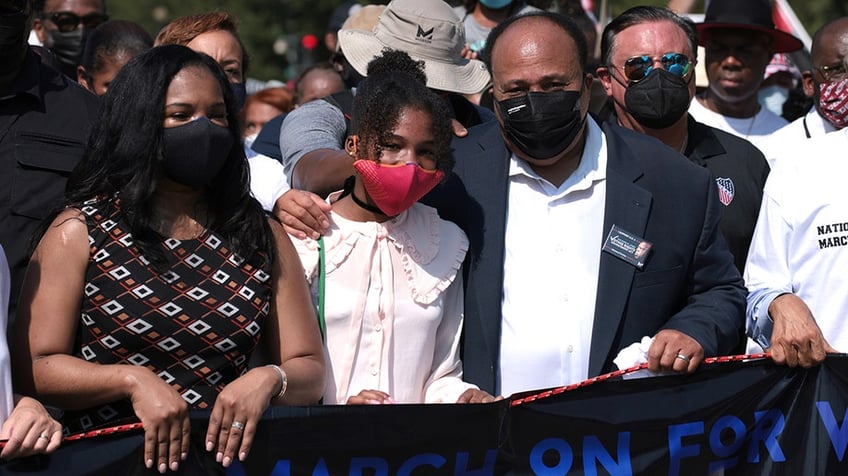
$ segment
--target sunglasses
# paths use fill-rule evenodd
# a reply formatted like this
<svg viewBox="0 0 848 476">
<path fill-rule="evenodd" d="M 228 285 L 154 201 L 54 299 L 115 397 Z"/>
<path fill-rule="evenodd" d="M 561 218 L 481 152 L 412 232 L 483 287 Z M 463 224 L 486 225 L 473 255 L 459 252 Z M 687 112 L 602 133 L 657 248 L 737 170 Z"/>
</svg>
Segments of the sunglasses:
<svg viewBox="0 0 848 476">
<path fill-rule="evenodd" d="M 642 55 L 629 58 L 625 61 L 623 69 L 626 78 L 633 83 L 640 81 L 646 77 L 653 70 L 655 59 L 647 55 Z M 672 74 L 682 78 L 686 76 L 689 72 L 693 63 L 688 56 L 681 53 L 666 53 L 659 58 L 662 68 Z"/>
<path fill-rule="evenodd" d="M 57 28 L 60 32 L 67 33 L 76 30 L 80 24 L 86 28 L 94 28 L 108 20 L 108 16 L 104 14 L 94 13 L 88 15 L 82 16 L 77 15 L 71 12 L 55 12 L 46 16 L 57 26 Z"/>
</svg>

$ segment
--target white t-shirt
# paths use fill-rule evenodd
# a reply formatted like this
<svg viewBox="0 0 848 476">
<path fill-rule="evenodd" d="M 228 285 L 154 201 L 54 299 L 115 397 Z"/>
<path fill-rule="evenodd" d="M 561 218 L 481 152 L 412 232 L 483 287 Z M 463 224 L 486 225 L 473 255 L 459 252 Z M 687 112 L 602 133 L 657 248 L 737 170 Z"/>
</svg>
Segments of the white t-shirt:
<svg viewBox="0 0 848 476">
<path fill-rule="evenodd" d="M 6 327 L 7 323 L 10 288 L 10 272 L 5 253 L 0 245 L 0 328 L 3 332 L 0 342 L 0 426 L 5 422 L 14 406 L 12 387 L 10 359 L 6 338 Z"/>
<path fill-rule="evenodd" d="M 768 308 L 773 299 L 783 293 L 794 293 L 808 305 L 825 338 L 839 352 L 848 352 L 848 327 L 843 323 L 848 307 L 848 196 L 845 192 L 844 180 L 848 173 L 848 162 L 839 151 L 848 149 L 848 130 L 841 130 L 808 141 L 807 152 L 802 160 L 779 161 L 770 174 L 765 186 L 762 206 L 745 268 L 745 281 L 749 291 L 747 302 L 747 324 L 749 335 L 752 335 L 759 320 L 768 318 Z"/>
<path fill-rule="evenodd" d="M 689 113 L 699 122 L 719 129 L 747 140 L 756 145 L 776 131 L 789 124 L 786 120 L 765 108 L 761 107 L 759 112 L 751 118 L 734 118 L 717 113 L 703 106 L 698 98 L 690 103 Z"/>
<path fill-rule="evenodd" d="M 275 202 L 282 194 L 289 190 L 289 184 L 282 165 L 279 161 L 254 151 L 250 148 L 250 144 L 255 140 L 255 136 L 249 139 L 245 139 L 244 149 L 248 160 L 250 175 L 250 185 L 251 193 L 260 203 L 265 211 L 272 211 Z"/>
<path fill-rule="evenodd" d="M 772 169 L 778 159 L 805 155 L 807 153 L 808 139 L 818 138 L 837 129 L 820 115 L 816 109 L 812 108 L 807 114 L 775 132 L 769 137 L 762 140 L 756 145 L 763 153 Z"/>
</svg>

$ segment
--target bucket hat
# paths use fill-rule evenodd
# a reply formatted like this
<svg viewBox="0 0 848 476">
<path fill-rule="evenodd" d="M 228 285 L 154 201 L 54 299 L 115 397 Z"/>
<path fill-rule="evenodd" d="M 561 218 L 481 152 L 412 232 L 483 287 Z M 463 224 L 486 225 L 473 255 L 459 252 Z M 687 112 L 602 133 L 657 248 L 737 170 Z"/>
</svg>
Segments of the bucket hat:
<svg viewBox="0 0 848 476">
<path fill-rule="evenodd" d="M 428 87 L 436 90 L 467 94 L 478 93 L 489 85 L 490 76 L 483 62 L 478 60 L 469 60 L 462 57 L 461 52 L 465 45 L 465 31 L 462 22 L 448 4 L 440 0 L 394 0 L 385 7 L 377 23 L 372 30 L 343 29 L 339 31 L 339 44 L 345 57 L 358 73 L 365 76 L 367 72 L 367 64 L 385 49 L 396 49 L 406 52 L 412 59 L 423 61 Z"/>
</svg>

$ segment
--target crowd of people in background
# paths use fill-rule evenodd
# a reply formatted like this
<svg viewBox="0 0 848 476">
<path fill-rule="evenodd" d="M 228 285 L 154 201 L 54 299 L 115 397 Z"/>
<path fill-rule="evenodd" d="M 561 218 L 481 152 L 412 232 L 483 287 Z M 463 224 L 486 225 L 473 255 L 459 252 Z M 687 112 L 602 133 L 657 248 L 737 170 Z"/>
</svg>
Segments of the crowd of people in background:
<svg viewBox="0 0 848 476">
<path fill-rule="evenodd" d="M 153 36 L 133 21 L 109 18 L 105 0 L 0 0 L 0 328 L 7 330 L 0 343 L 0 460 L 54 451 L 68 434 L 137 418 L 145 430 L 143 465 L 128 472 L 175 471 L 188 466 L 213 475 L 248 455 L 259 418 L 270 405 L 437 403 L 482 403 L 524 392 L 561 386 L 644 362 L 653 375 L 694 373 L 706 357 L 768 351 L 777 364 L 811 367 L 848 348 L 848 332 L 839 317 L 848 307 L 843 269 L 848 269 L 848 195 L 841 183 L 848 132 L 848 18 L 835 18 L 813 34 L 807 67 L 795 66 L 803 41 L 775 27 L 770 0 L 709 0 L 701 23 L 664 7 L 637 6 L 602 24 L 577 1 L 467 0 L 393 0 L 384 6 L 345 1 L 331 15 L 324 41 L 332 57 L 308 66 L 297 77 L 248 94 L 250 55 L 239 35 L 237 18 L 221 10 L 175 18 Z M 189 410 L 211 410 L 208 428 L 191 427 Z M 695 78 L 699 62 L 707 78 Z"/>
</svg>

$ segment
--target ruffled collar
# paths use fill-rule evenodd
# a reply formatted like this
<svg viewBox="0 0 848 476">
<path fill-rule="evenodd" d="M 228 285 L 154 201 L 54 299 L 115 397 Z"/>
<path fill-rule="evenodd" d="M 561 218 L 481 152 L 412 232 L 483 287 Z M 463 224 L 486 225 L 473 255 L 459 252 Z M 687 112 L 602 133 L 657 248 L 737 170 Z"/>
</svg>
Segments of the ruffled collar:
<svg viewBox="0 0 848 476">
<path fill-rule="evenodd" d="M 373 247 L 373 242 L 383 239 L 398 250 L 413 300 L 422 305 L 431 304 L 452 283 L 461 267 L 468 248 L 468 240 L 458 227 L 441 219 L 434 208 L 415 203 L 410 209 L 383 223 L 351 221 L 335 213 L 330 214 L 331 225 L 324 237 L 326 263 L 325 268 L 328 275 L 340 267 L 357 245 Z M 295 245 L 306 247 L 315 258 L 303 263 L 308 278 L 313 279 L 317 276 L 317 242 L 309 238 Z"/>
</svg>

